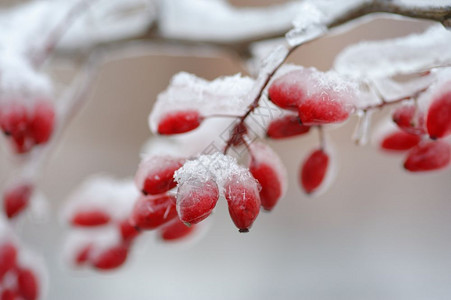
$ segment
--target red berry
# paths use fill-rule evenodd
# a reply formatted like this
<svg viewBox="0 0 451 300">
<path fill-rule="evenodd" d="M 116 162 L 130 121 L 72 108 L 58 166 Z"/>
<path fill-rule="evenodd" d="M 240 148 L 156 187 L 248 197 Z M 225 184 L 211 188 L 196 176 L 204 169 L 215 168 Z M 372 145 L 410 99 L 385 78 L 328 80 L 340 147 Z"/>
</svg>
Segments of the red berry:
<svg viewBox="0 0 451 300">
<path fill-rule="evenodd" d="M 314 95 L 303 101 L 299 104 L 298 109 L 299 117 L 303 125 L 316 125 L 333 123 L 342 122 L 348 119 L 349 115 L 352 110 L 352 106 L 346 104 L 341 101 L 334 99 L 334 96 L 327 93 Z"/>
<path fill-rule="evenodd" d="M 209 216 L 216 205 L 219 195 L 219 190 L 217 184 L 212 179 L 204 182 L 196 179 L 192 179 L 184 182 L 179 185 L 177 192 L 177 209 L 180 220 L 189 224 L 195 224 L 203 220 Z"/>
<path fill-rule="evenodd" d="M 403 151 L 408 150 L 417 145 L 421 141 L 421 137 L 417 135 L 407 133 L 403 131 L 396 131 L 391 133 L 384 138 L 381 143 L 381 148 L 385 150 L 398 151 Z"/>
<path fill-rule="evenodd" d="M 272 120 L 268 126 L 267 133 L 268 137 L 275 139 L 279 139 L 284 138 L 291 137 L 304 134 L 310 131 L 310 127 L 308 126 L 302 125 L 298 116 L 296 115 L 287 115 L 278 119 Z"/>
<path fill-rule="evenodd" d="M 24 105 L 13 103 L 9 105 L 2 108 L 0 116 L 0 126 L 6 136 L 25 136 L 27 133 L 29 122 L 28 113 L 26 108 Z"/>
<path fill-rule="evenodd" d="M 276 79 L 271 85 L 268 91 L 268 96 L 271 101 L 278 106 L 282 108 L 297 111 L 298 104 L 306 97 L 307 91 L 303 87 L 302 83 L 306 80 L 308 75 L 311 72 L 307 69 L 298 70 L 292 71 Z"/>
<path fill-rule="evenodd" d="M 107 224 L 110 220 L 110 215 L 106 212 L 100 209 L 93 208 L 91 209 L 86 209 L 78 211 L 75 214 L 72 218 L 71 223 L 72 225 L 77 226 L 86 227 L 99 226 Z"/>
<path fill-rule="evenodd" d="M 20 154 L 28 152 L 32 148 L 33 142 L 28 136 L 29 122 L 28 113 L 26 107 L 23 105 L 14 103 L 2 108 L 0 115 L 0 126 L 3 131 L 5 135 L 10 136 L 10 140 L 13 146 L 16 153 Z"/>
<path fill-rule="evenodd" d="M 255 142 L 250 147 L 252 157 L 250 162 L 249 169 L 254 178 L 258 181 L 261 187 L 260 194 L 259 192 L 262 207 L 266 210 L 272 210 L 285 191 L 286 187 L 286 171 L 282 163 L 276 153 L 268 146 L 264 144 Z"/>
<path fill-rule="evenodd" d="M 20 295 L 26 300 L 36 300 L 38 297 L 39 289 L 39 285 L 38 280 L 34 272 L 29 269 L 20 269 L 18 272 L 18 290 Z"/>
<path fill-rule="evenodd" d="M 6 289 L 2 291 L 1 296 L 1 300 L 14 300 L 19 299 L 18 296 L 18 294 L 14 291 L 10 289 Z"/>
<path fill-rule="evenodd" d="M 226 182 L 224 186 L 224 193 L 228 204 L 229 212 L 233 222 L 240 232 L 248 232 L 259 213 L 261 203 L 258 191 L 258 187 L 254 178 L 249 174 L 238 174 L 240 175 L 235 175 Z"/>
<path fill-rule="evenodd" d="M 432 139 L 441 138 L 451 134 L 451 91 L 442 95 L 437 99 L 434 100 L 429 108 L 427 116 L 427 120 L 426 124 L 428 133 Z"/>
<path fill-rule="evenodd" d="M 138 236 L 140 232 L 138 229 L 131 225 L 129 220 L 123 220 L 123 221 L 119 223 L 119 228 L 121 235 L 122 241 L 125 242 L 131 242 L 134 238 Z"/>
<path fill-rule="evenodd" d="M 17 250 L 15 246 L 11 243 L 7 242 L 0 245 L 0 281 L 4 276 L 9 270 L 13 269 L 16 265 L 17 254 Z"/>
<path fill-rule="evenodd" d="M 79 250 L 76 255 L 75 260 L 76 265 L 82 265 L 87 262 L 92 251 L 92 244 L 89 244 Z"/>
<path fill-rule="evenodd" d="M 54 128 L 55 114 L 54 109 L 51 103 L 46 101 L 42 101 L 35 104 L 34 111 L 33 111 L 30 122 L 30 136 L 36 144 L 46 143 L 50 138 Z"/>
<path fill-rule="evenodd" d="M 164 193 L 175 187 L 177 183 L 173 180 L 174 172 L 184 165 L 185 159 L 179 158 L 175 158 L 168 156 L 154 156 L 143 161 L 140 165 L 136 174 L 135 181 L 138 187 L 145 195 L 149 194 L 154 195 Z"/>
<path fill-rule="evenodd" d="M 22 183 L 11 188 L 6 190 L 3 196 L 3 203 L 5 212 L 8 218 L 13 218 L 19 214 L 28 204 L 33 190 L 33 186 L 28 183 Z"/>
<path fill-rule="evenodd" d="M 421 113 L 416 113 L 417 109 L 415 105 L 410 104 L 408 105 L 404 105 L 397 108 L 394 112 L 392 117 L 394 122 L 403 130 L 408 133 L 412 134 L 421 135 L 425 133 L 424 126 L 424 118 Z"/>
<path fill-rule="evenodd" d="M 440 169 L 445 167 L 449 164 L 451 157 L 451 149 L 450 145 L 444 142 L 440 141 L 426 141 L 417 145 L 417 146 L 410 150 L 404 164 L 405 169 L 409 171 L 414 172 L 428 171 Z"/>
<path fill-rule="evenodd" d="M 102 252 L 95 258 L 93 262 L 93 266 L 101 270 L 109 270 L 117 268 L 122 265 L 125 261 L 128 255 L 128 247 L 122 245 L 114 246 L 107 249 Z"/>
<path fill-rule="evenodd" d="M 173 196 L 165 195 L 154 197 L 140 197 L 136 203 L 133 210 L 130 222 L 131 226 L 137 227 L 141 229 L 148 230 L 154 229 L 168 222 L 176 217 L 177 213 L 175 205 L 175 200 Z"/>
<path fill-rule="evenodd" d="M 181 239 L 187 236 L 192 233 L 196 226 L 196 225 L 187 226 L 177 218 L 177 220 L 176 220 L 170 224 L 161 228 L 160 233 L 159 233 L 161 238 L 166 241 L 172 241 Z"/>
<path fill-rule="evenodd" d="M 178 134 L 188 132 L 195 129 L 199 126 L 203 119 L 203 117 L 197 111 L 193 110 L 187 110 L 185 111 L 180 111 L 167 113 L 159 122 L 158 127 L 158 133 L 164 135 Z"/>
<path fill-rule="evenodd" d="M 328 168 L 329 162 L 329 157 L 323 150 L 319 149 L 312 152 L 303 163 L 302 168 L 300 174 L 300 181 L 301 185 L 306 193 L 309 194 L 317 190 L 323 181 L 325 177 Z"/>
</svg>

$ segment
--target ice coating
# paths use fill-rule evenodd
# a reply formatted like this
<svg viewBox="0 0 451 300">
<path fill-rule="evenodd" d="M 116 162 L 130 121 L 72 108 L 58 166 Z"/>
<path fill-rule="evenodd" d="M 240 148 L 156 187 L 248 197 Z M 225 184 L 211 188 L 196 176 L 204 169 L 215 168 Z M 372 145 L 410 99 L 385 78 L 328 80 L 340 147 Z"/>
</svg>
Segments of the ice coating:
<svg viewBox="0 0 451 300">
<path fill-rule="evenodd" d="M 281 199 L 285 194 L 287 190 L 287 171 L 284 165 L 277 154 L 266 144 L 259 142 L 254 142 L 249 146 L 251 151 L 253 160 L 258 163 L 263 163 L 269 165 L 274 170 L 275 170 L 280 180 L 282 193 L 280 196 Z"/>
<path fill-rule="evenodd" d="M 239 74 L 232 76 L 221 77 L 212 81 L 208 81 L 191 74 L 184 72 L 180 72 L 173 77 L 169 86 L 164 92 L 160 93 L 149 117 L 149 125 L 152 132 L 156 133 L 160 119 L 170 112 L 188 110 L 194 110 L 199 112 L 203 116 L 207 116 L 213 114 L 226 114 L 233 115 L 242 114 L 250 103 L 248 98 L 246 97 L 253 85 L 253 80 L 248 77 L 243 77 Z"/>
<path fill-rule="evenodd" d="M 151 176 L 154 181 L 161 179 L 162 172 L 166 173 L 168 169 L 171 170 L 178 167 L 182 165 L 185 159 L 180 157 L 175 157 L 167 155 L 153 155 L 142 159 L 135 177 L 135 181 L 136 187 L 140 190 L 144 189 L 146 178 Z"/>
<path fill-rule="evenodd" d="M 139 193 L 131 179 L 122 180 L 118 180 L 103 176 L 98 175 L 87 179 L 75 192 L 73 192 L 69 197 L 67 203 L 62 212 L 62 217 L 65 221 L 70 220 L 75 212 L 93 208 L 107 212 L 113 219 L 121 220 L 127 218 L 132 210 L 135 201 L 139 194 Z"/>
<path fill-rule="evenodd" d="M 436 66 L 451 64 L 451 32 L 447 30 L 440 25 L 431 26 L 431 27 L 423 33 L 409 35 L 405 37 L 398 38 L 381 41 L 363 42 L 350 46 L 341 52 L 337 57 L 334 64 L 334 69 L 343 74 L 355 77 L 375 78 L 382 77 L 388 77 L 399 74 L 406 74 L 424 71 Z"/>
</svg>

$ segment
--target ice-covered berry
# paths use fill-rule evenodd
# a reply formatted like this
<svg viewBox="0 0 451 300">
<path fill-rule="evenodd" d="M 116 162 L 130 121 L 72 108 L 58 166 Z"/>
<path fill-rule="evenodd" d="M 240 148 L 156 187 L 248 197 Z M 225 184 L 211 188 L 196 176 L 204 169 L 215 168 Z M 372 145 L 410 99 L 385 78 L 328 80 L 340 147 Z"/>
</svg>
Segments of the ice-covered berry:
<svg viewBox="0 0 451 300">
<path fill-rule="evenodd" d="M 130 221 L 131 225 L 140 229 L 147 230 L 154 229 L 168 222 L 177 217 L 177 213 L 175 203 L 175 198 L 172 196 L 166 195 L 154 196 L 156 197 L 149 196 L 145 197 L 143 196 L 138 199 L 134 206 Z"/>
<path fill-rule="evenodd" d="M 177 191 L 177 210 L 180 220 L 188 224 L 195 224 L 203 220 L 209 216 L 216 205 L 219 197 L 219 191 L 218 186 L 215 181 L 211 179 L 206 181 L 201 180 L 194 178 L 191 180 L 187 180 L 179 185 Z"/>
<path fill-rule="evenodd" d="M 261 203 L 257 183 L 253 177 L 248 173 L 242 173 L 240 174 L 234 174 L 225 182 L 224 189 L 224 194 L 228 204 L 229 212 L 233 222 L 240 232 L 248 232 L 250 228 L 256 219 L 259 213 Z"/>
</svg>

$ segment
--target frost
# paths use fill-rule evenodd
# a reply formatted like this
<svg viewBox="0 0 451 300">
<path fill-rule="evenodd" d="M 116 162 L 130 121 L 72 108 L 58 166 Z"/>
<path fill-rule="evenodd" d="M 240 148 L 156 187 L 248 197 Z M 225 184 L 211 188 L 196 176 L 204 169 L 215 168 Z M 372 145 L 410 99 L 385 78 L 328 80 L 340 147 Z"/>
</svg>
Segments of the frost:
<svg viewBox="0 0 451 300">
<path fill-rule="evenodd" d="M 88 208 L 96 208 L 108 212 L 114 219 L 121 220 L 128 218 L 132 210 L 135 201 L 139 194 L 132 180 L 131 179 L 123 180 L 117 180 L 101 176 L 96 176 L 87 179 L 75 192 L 71 194 L 62 213 L 63 220 L 70 220 L 72 215 L 74 212 Z"/>
<path fill-rule="evenodd" d="M 180 185 L 185 182 L 194 180 L 201 182 L 205 182 L 213 179 L 218 185 L 220 193 L 225 183 L 233 177 L 237 176 L 243 179 L 243 180 L 249 177 L 253 178 L 248 169 L 238 164 L 235 158 L 218 152 L 210 155 L 200 155 L 197 159 L 191 160 L 185 163 L 184 166 L 175 172 L 174 177 L 178 184 Z"/>
<path fill-rule="evenodd" d="M 420 34 L 413 34 L 405 37 L 381 41 L 365 42 L 356 44 L 345 49 L 342 53 L 338 55 L 335 61 L 334 68 L 340 73 L 355 77 L 364 77 L 369 78 L 388 77 L 401 74 L 408 74 L 427 70 L 436 66 L 451 64 L 451 32 L 447 30 L 440 25 L 437 25 Z"/>
<path fill-rule="evenodd" d="M 239 73 L 233 76 L 221 77 L 212 81 L 208 81 L 185 72 L 180 72 L 173 77 L 169 86 L 165 91 L 159 94 L 157 100 L 149 117 L 149 126 L 153 132 L 157 132 L 158 122 L 165 114 L 177 110 L 196 110 L 203 116 L 218 114 L 237 115 L 244 113 L 247 107 L 250 103 L 246 96 L 249 92 L 253 84 L 253 80 L 248 77 L 242 77 Z"/>
</svg>

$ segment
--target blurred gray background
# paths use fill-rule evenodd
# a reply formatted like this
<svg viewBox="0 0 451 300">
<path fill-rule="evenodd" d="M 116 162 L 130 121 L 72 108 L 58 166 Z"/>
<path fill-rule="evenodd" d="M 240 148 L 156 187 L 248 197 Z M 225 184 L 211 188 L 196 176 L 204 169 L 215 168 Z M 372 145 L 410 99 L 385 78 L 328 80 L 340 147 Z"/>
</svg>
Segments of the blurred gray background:
<svg viewBox="0 0 451 300">
<path fill-rule="evenodd" d="M 17 224 L 20 235 L 26 244 L 44 258 L 47 265 L 50 285 L 47 295 L 48 300 L 115 299 L 244 299 L 331 299 L 451 299 L 451 241 L 449 235 L 451 224 L 451 173 L 449 169 L 428 174 L 408 174 L 401 168 L 402 156 L 383 154 L 373 145 L 358 147 L 351 140 L 356 118 L 329 133 L 336 148 L 339 169 L 337 179 L 326 193 L 316 198 L 305 196 L 297 185 L 298 167 L 303 158 L 318 143 L 316 134 L 269 144 L 280 154 L 289 172 L 289 191 L 272 213 L 262 213 L 248 234 L 239 234 L 229 218 L 225 203 L 220 203 L 210 221 L 210 227 L 203 239 L 192 245 L 168 245 L 157 242 L 151 237 L 139 242 L 133 250 L 125 267 L 117 271 L 99 274 L 91 271 L 72 272 L 60 262 L 61 246 L 68 229 L 58 223 L 57 214 L 67 195 L 90 174 L 102 172 L 121 177 L 131 177 L 136 170 L 142 145 L 151 135 L 147 123 L 147 116 L 158 93 L 165 89 L 172 75 L 183 70 L 208 79 L 244 71 L 239 63 L 228 56 L 208 57 L 176 57 L 150 54 L 146 56 L 108 63 L 102 67 L 89 96 L 89 101 L 70 126 L 40 178 L 40 188 L 50 202 L 51 214 L 47 219 L 37 221 L 28 215 Z M 430 23 L 399 20 L 380 19 L 340 35 L 329 36 L 299 49 L 290 61 L 327 70 L 338 52 L 347 45 L 365 39 L 371 40 L 404 35 L 411 32 L 421 32 Z M 11 157 L 3 149 L 0 155 L 0 181 L 5 182 L 11 169 Z M 54 65 L 54 76 L 68 77 L 71 70 Z M 275 1 L 232 1 L 239 5 L 266 4 Z M 385 116 L 390 110 L 375 113 L 375 122 Z"/>
</svg>

